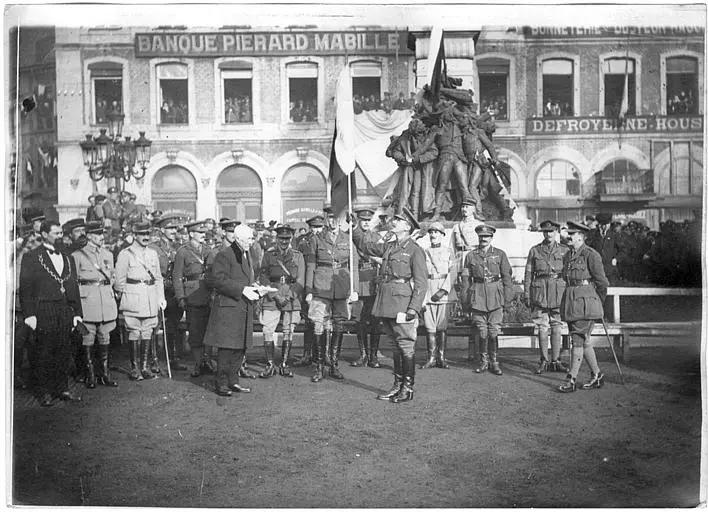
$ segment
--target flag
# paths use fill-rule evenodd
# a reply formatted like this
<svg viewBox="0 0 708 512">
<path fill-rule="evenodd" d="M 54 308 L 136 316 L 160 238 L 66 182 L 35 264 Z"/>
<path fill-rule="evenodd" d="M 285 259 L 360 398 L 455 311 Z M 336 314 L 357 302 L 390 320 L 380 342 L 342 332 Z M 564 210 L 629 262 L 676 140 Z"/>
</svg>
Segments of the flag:
<svg viewBox="0 0 708 512">
<path fill-rule="evenodd" d="M 628 59 L 625 59 L 625 71 L 623 89 L 623 93 L 619 113 L 618 112 L 619 125 L 622 125 L 627 113 L 629 108 L 628 101 Z"/>
<path fill-rule="evenodd" d="M 335 215 L 339 215 L 342 211 L 349 209 L 349 196 L 353 200 L 356 195 L 355 179 L 353 174 L 356 164 L 354 153 L 354 117 L 350 71 L 348 63 L 342 70 L 338 79 L 335 98 L 336 104 L 335 130 L 334 131 L 329 170 L 331 204 Z"/>
<path fill-rule="evenodd" d="M 433 99 L 433 107 L 437 104 L 439 99 L 441 84 L 446 71 L 443 31 L 441 27 L 434 27 L 431 32 L 428 57 L 427 63 L 426 82 L 429 86 Z"/>
</svg>

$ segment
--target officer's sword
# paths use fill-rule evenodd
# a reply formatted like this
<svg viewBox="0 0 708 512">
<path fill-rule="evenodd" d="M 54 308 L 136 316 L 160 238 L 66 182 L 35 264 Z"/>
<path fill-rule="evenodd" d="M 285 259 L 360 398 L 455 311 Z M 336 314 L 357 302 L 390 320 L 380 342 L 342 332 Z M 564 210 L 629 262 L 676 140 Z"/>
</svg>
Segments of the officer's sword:
<svg viewBox="0 0 708 512">
<path fill-rule="evenodd" d="M 613 344 L 609 336 L 607 325 L 604 316 L 601 320 L 604 328 L 605 333 L 615 361 L 620 377 L 622 385 L 624 385 L 624 380 L 623 376 Z"/>
<path fill-rule="evenodd" d="M 171 369 L 168 348 L 167 336 L 165 319 L 164 310 L 160 308 L 161 317 L 162 321 L 163 337 L 163 343 L 166 357 L 166 361 L 168 373 L 169 378 L 172 379 Z"/>
</svg>

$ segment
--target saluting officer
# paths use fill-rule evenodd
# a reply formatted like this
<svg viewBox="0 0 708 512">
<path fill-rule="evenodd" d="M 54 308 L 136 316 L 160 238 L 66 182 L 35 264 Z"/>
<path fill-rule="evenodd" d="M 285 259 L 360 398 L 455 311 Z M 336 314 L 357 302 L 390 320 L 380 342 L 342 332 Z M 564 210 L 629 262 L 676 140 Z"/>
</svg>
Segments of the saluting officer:
<svg viewBox="0 0 708 512">
<path fill-rule="evenodd" d="M 158 325 L 158 311 L 166 308 L 163 279 L 158 254 L 148 246 L 151 228 L 149 222 L 141 222 L 134 225 L 135 242 L 129 247 L 119 253 L 115 270 L 116 279 L 114 287 L 121 297 L 119 308 L 124 316 L 130 344 L 131 369 L 130 380 L 139 380 L 156 378 L 148 367 L 148 358 L 153 331 Z M 137 361 L 140 357 L 140 367 Z"/>
<path fill-rule="evenodd" d="M 342 228 L 346 221 L 342 219 L 338 221 L 332 213 L 327 213 L 328 227 L 321 233 L 313 237 L 307 264 L 305 286 L 308 315 L 314 324 L 316 371 L 311 380 L 316 383 L 322 380 L 325 361 L 326 343 L 325 330 L 332 330 L 331 346 L 329 350 L 330 368 L 330 376 L 336 379 L 343 379 L 338 364 L 343 336 L 343 321 L 349 317 L 348 302 L 354 302 L 358 299 L 357 292 L 350 289 L 350 268 L 353 275 L 353 282 L 358 282 L 358 252 L 353 251 L 353 261 L 350 262 L 350 251 L 349 236 Z"/>
<path fill-rule="evenodd" d="M 292 338 L 295 327 L 300 322 L 301 300 L 303 295 L 305 279 L 305 262 L 302 254 L 290 246 L 295 231 L 288 225 L 276 228 L 276 246 L 268 248 L 264 254 L 258 280 L 262 285 L 277 288 L 278 292 L 269 292 L 262 298 L 260 320 L 263 327 L 264 348 L 268 365 L 260 376 L 266 378 L 275 375 L 274 354 L 274 344 L 275 330 L 279 321 L 282 325 L 283 336 L 282 345 L 282 361 L 278 372 L 283 376 L 288 377 L 294 376 L 287 363 L 292 343 Z"/>
<path fill-rule="evenodd" d="M 427 369 L 437 367 L 447 369 L 450 368 L 445 358 L 449 309 L 449 305 L 457 302 L 457 296 L 454 288 L 457 272 L 457 262 L 454 250 L 449 245 L 441 243 L 446 235 L 443 225 L 439 222 L 433 222 L 428 229 L 428 233 L 430 240 L 430 247 L 425 249 L 428 283 L 427 289 L 424 301 L 423 316 L 426 333 L 428 360 L 420 369 Z"/>
<path fill-rule="evenodd" d="M 415 381 L 415 344 L 417 336 L 418 319 L 427 289 L 427 273 L 424 250 L 410 236 L 412 229 L 420 227 L 414 216 L 407 207 L 403 207 L 401 212 L 393 216 L 391 231 L 397 240 L 384 243 L 363 243 L 361 233 L 353 233 L 353 238 L 359 249 L 367 255 L 382 257 L 382 279 L 378 289 L 372 313 L 382 321 L 383 329 L 392 341 L 394 370 L 394 384 L 388 392 L 377 396 L 379 400 L 389 400 L 395 403 L 413 400 L 413 389 Z"/>
<path fill-rule="evenodd" d="M 109 355 L 110 333 L 116 328 L 117 308 L 113 287 L 115 279 L 113 256 L 104 246 L 104 227 L 100 220 L 86 224 L 86 232 L 88 240 L 86 246 L 72 253 L 77 272 L 83 315 L 83 322 L 89 332 L 83 336 L 82 343 L 84 350 L 87 377 L 85 382 L 87 389 L 95 388 L 98 374 L 98 382 L 105 386 L 116 387 L 117 383 L 111 379 L 109 368 Z M 96 373 L 92 352 L 96 343 L 98 370 Z"/>
<path fill-rule="evenodd" d="M 376 281 L 379 267 L 381 260 L 359 252 L 359 262 L 358 305 L 360 309 L 359 320 L 357 326 L 357 338 L 360 355 L 358 359 L 352 362 L 351 366 L 357 367 L 367 365 L 372 368 L 381 368 L 377 355 L 380 336 L 378 332 L 378 320 L 371 314 L 376 294 Z M 381 243 L 381 237 L 379 233 L 371 229 L 371 221 L 375 212 L 369 208 L 361 208 L 356 210 L 358 225 L 353 232 L 360 232 L 362 243 Z"/>
<path fill-rule="evenodd" d="M 541 223 L 539 227 L 543 234 L 543 241 L 530 249 L 525 267 L 524 286 L 524 300 L 527 306 L 531 308 L 533 320 L 538 329 L 538 336 L 540 355 L 540 361 L 535 373 L 540 374 L 549 369 L 548 352 L 549 327 L 552 353 L 550 364 L 551 371 L 562 371 L 567 372 L 568 368 L 560 361 L 561 341 L 561 330 L 560 305 L 562 296 L 565 289 L 565 282 L 562 277 L 563 263 L 563 257 L 569 248 L 557 242 L 555 238 L 561 225 L 550 220 L 546 220 Z"/>
<path fill-rule="evenodd" d="M 178 249 L 176 253 L 172 275 L 172 281 L 175 297 L 180 310 L 186 310 L 186 316 L 189 334 L 189 341 L 195 364 L 191 377 L 198 377 L 201 373 L 201 367 L 204 360 L 204 346 L 203 341 L 210 312 L 210 292 L 205 281 L 207 270 L 207 259 L 212 251 L 203 243 L 207 230 L 206 223 L 197 221 L 185 225 L 189 233 L 190 241 Z"/>
<path fill-rule="evenodd" d="M 568 323 L 568 328 L 572 343 L 571 356 L 571 367 L 565 383 L 558 389 L 564 393 L 576 391 L 576 379 L 584 357 L 592 371 L 591 380 L 582 385 L 583 389 L 601 388 L 604 382 L 604 376 L 600 370 L 596 357 L 591 336 L 596 321 L 604 317 L 603 305 L 609 283 L 604 271 L 602 258 L 598 252 L 585 244 L 585 239 L 591 228 L 575 222 L 568 222 L 568 232 L 571 238 L 571 247 L 563 259 L 563 276 L 567 284 L 561 302 L 561 318 Z"/>
<path fill-rule="evenodd" d="M 296 360 L 293 364 L 295 367 L 308 366 L 312 364 L 315 339 L 314 328 L 314 324 L 310 319 L 308 313 L 308 302 L 302 304 L 302 314 L 305 319 L 305 327 L 303 335 L 303 341 L 304 347 L 302 357 Z M 312 241 L 315 236 L 322 232 L 324 228 L 324 217 L 320 215 L 316 215 L 306 221 L 310 230 L 297 241 L 296 248 L 303 256 L 307 270 L 308 260 L 312 265 L 312 259 L 310 256 L 312 253 Z"/>
<path fill-rule="evenodd" d="M 481 224 L 475 228 L 479 243 L 478 247 L 467 254 L 462 272 L 462 285 L 461 292 L 463 302 L 471 312 L 472 323 L 478 330 L 480 338 L 481 365 L 476 371 L 480 373 L 489 369 L 493 374 L 502 375 L 502 371 L 497 360 L 498 338 L 503 317 L 503 308 L 511 300 L 512 288 L 512 270 L 506 254 L 500 249 L 491 246 L 491 241 L 496 229 L 492 226 Z"/>
</svg>

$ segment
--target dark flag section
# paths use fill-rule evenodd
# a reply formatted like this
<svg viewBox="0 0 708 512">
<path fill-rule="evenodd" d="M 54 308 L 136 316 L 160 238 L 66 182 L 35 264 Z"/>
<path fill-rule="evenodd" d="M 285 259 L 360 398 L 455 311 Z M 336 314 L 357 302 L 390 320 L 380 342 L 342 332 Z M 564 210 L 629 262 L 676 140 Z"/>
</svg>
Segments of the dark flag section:
<svg viewBox="0 0 708 512">
<path fill-rule="evenodd" d="M 356 197 L 356 183 L 354 171 L 348 176 L 343 170 L 339 164 L 336 155 L 335 144 L 337 137 L 337 127 L 335 121 L 335 127 L 332 142 L 332 147 L 330 155 L 329 176 L 331 187 L 330 194 L 333 211 L 336 216 L 349 209 L 349 201 L 350 197 L 353 202 Z M 351 188 L 351 197 L 350 194 L 350 186 Z"/>
</svg>

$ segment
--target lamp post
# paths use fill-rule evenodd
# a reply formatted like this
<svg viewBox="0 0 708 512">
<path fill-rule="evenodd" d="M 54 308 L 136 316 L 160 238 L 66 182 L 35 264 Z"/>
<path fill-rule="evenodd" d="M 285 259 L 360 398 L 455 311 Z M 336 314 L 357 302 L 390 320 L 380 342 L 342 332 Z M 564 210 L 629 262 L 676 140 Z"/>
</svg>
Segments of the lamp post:
<svg viewBox="0 0 708 512">
<path fill-rule="evenodd" d="M 152 142 L 145 137 L 145 132 L 141 131 L 137 140 L 133 140 L 128 136 L 121 140 L 124 119 L 125 115 L 117 111 L 113 111 L 107 115 L 108 121 L 108 129 L 101 128 L 97 137 L 87 133 L 86 139 L 80 142 L 84 163 L 92 180 L 99 181 L 105 178 L 115 180 L 116 187 L 121 191 L 123 190 L 123 182 L 127 182 L 132 178 L 138 180 L 144 177 L 150 159 L 151 147 Z"/>
</svg>

